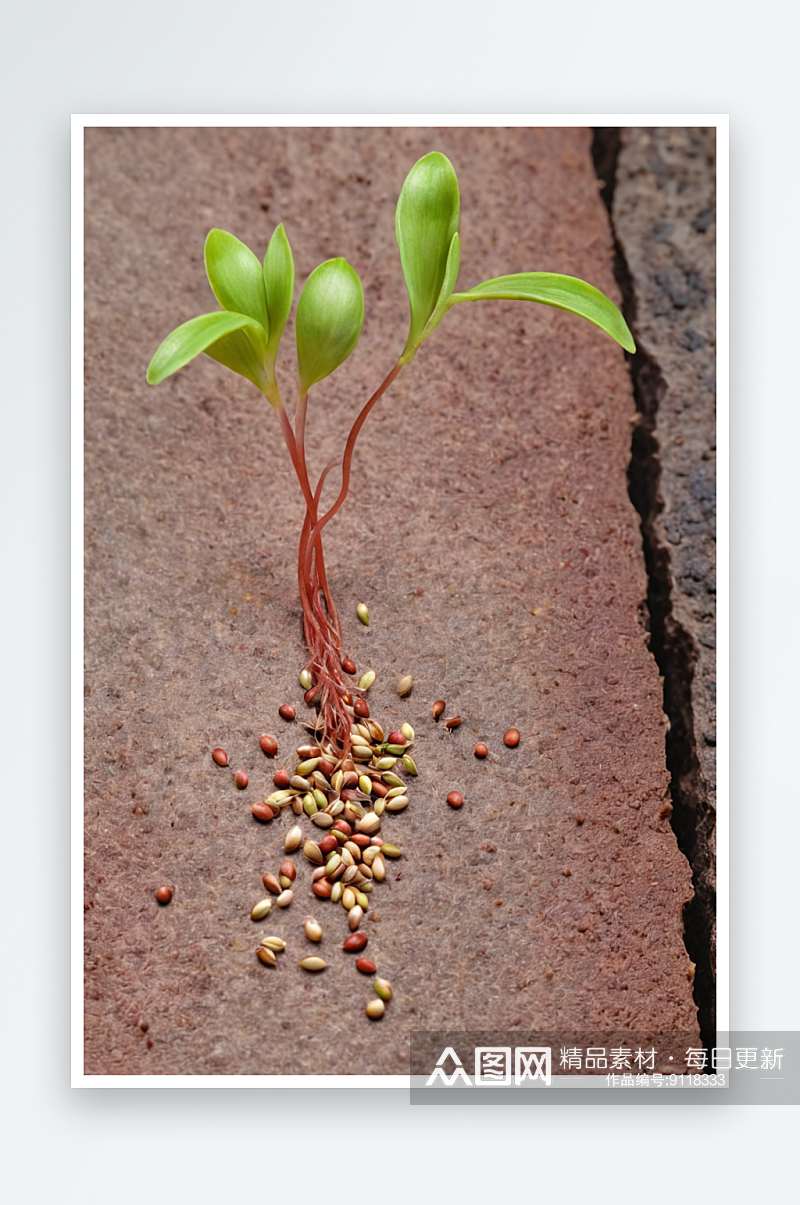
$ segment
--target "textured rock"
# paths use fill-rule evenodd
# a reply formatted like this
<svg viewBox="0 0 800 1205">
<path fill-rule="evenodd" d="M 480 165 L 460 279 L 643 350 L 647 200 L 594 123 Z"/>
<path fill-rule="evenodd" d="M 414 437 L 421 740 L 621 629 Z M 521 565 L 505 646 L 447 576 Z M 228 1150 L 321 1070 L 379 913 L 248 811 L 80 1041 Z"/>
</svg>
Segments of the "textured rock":
<svg viewBox="0 0 800 1205">
<path fill-rule="evenodd" d="M 358 408 L 394 361 L 405 339 L 406 303 L 394 241 L 393 210 L 404 175 L 416 158 L 435 147 L 451 156 L 462 186 L 462 281 L 467 285 L 505 271 L 547 269 L 579 275 L 615 297 L 610 228 L 592 168 L 589 130 L 256 130 L 96 129 L 86 135 L 86 1070 L 91 1073 L 405 1073 L 410 1030 L 430 1028 L 597 1026 L 697 1032 L 689 960 L 682 940 L 682 910 L 691 893 L 689 870 L 670 827 L 660 688 L 642 617 L 646 586 L 638 524 L 626 484 L 634 406 L 623 353 L 591 325 L 552 309 L 509 302 L 456 308 L 365 425 L 354 463 L 356 486 L 326 538 L 329 573 L 353 659 L 378 673 L 369 703 L 381 722 L 414 724 L 418 767 L 410 808 L 383 825 L 406 851 L 371 897 L 368 951 L 395 994 L 378 1025 L 363 1016 L 370 987 L 340 947 L 347 930 L 345 912 L 311 895 L 306 867 L 300 866 L 293 905 L 263 926 L 248 919 L 265 871 L 278 871 L 288 817 L 262 827 L 249 814 L 303 731 L 276 716 L 284 700 L 304 711 L 297 675 L 304 661 L 293 564 L 303 511 L 273 415 L 254 387 L 205 358 L 153 390 L 143 380 L 151 352 L 176 323 L 215 307 L 203 273 L 202 246 L 210 226 L 228 228 L 261 254 L 275 224 L 285 220 L 301 281 L 320 260 L 341 253 L 364 280 L 368 321 L 352 361 L 311 395 L 308 458 L 319 467 L 336 452 Z M 327 971 L 314 977 L 296 969 L 309 948 L 301 927 L 307 909 L 320 917 Z M 265 931 L 290 942 L 274 968 L 260 965 L 253 950 Z M 429 718 L 436 696 L 464 720 L 449 736 Z M 257 744 L 264 730 L 279 737 L 279 755 L 267 760 Z M 408 700 L 397 699 L 394 684 L 407 671 L 416 683 Z M 501 734 L 513 724 L 523 735 L 518 749 L 504 748 Z M 355 620 L 356 601 L 370 605 L 370 628 Z M 175 891 L 166 908 L 153 895 L 162 883 Z M 228 750 L 229 768 L 211 762 L 217 744 Z M 444 800 L 453 788 L 465 796 L 457 813 Z M 482 763 L 471 752 L 480 738 L 491 750 Z M 244 792 L 232 785 L 238 768 L 250 776 Z M 286 346 L 282 380 L 290 380 L 291 349 Z"/>
</svg>

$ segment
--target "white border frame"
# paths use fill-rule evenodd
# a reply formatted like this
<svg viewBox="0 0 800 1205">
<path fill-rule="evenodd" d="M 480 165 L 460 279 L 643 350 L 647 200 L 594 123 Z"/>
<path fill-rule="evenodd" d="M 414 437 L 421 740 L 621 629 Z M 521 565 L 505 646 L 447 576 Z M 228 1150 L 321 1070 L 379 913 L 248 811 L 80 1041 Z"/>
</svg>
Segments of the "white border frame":
<svg viewBox="0 0 800 1205">
<path fill-rule="evenodd" d="M 257 127 L 496 126 L 508 127 L 677 126 L 714 126 L 717 131 L 717 467 L 718 498 L 717 529 L 717 790 L 716 839 L 717 863 L 717 1028 L 722 1034 L 730 1029 L 729 880 L 729 400 L 729 119 L 727 114 L 301 114 L 262 115 L 208 114 L 73 114 L 71 121 L 71 242 L 72 264 L 71 394 L 72 408 L 71 446 L 72 564 L 71 601 L 71 722 L 72 744 L 71 791 L 71 1087 L 194 1088 L 411 1088 L 409 1075 L 340 1076 L 248 1075 L 84 1075 L 83 893 L 83 611 L 84 287 L 84 129 L 95 126 L 178 127 Z"/>
</svg>

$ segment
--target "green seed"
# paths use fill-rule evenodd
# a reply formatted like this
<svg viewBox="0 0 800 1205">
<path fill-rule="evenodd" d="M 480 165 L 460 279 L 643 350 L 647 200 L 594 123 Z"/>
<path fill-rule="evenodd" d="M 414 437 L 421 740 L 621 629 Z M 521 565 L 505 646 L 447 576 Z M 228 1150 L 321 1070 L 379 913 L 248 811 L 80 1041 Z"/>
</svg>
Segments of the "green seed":
<svg viewBox="0 0 800 1205">
<path fill-rule="evenodd" d="M 379 1019 L 384 1015 L 385 1009 L 385 1005 L 383 999 L 373 999 L 367 1005 L 365 1011 L 368 1017 L 374 1020 Z"/>
<path fill-rule="evenodd" d="M 313 797 L 318 807 L 323 811 L 328 805 L 327 797 L 322 791 L 317 788 L 315 788 L 313 792 Z"/>
<path fill-rule="evenodd" d="M 397 687 L 397 692 L 399 696 L 403 697 L 409 694 L 413 687 L 413 677 L 410 675 L 404 675 L 399 681 Z"/>
<path fill-rule="evenodd" d="M 386 1001 L 391 1000 L 393 995 L 391 985 L 389 981 L 381 978 L 377 978 L 374 983 L 374 989 L 381 1000 Z"/>
<path fill-rule="evenodd" d="M 359 602 L 356 609 L 358 618 L 365 626 L 369 626 L 370 621 L 368 609 L 365 603 Z"/>
<path fill-rule="evenodd" d="M 345 888 L 340 879 L 333 885 L 330 899 L 333 903 L 337 903 L 341 901 L 343 894 Z"/>
<path fill-rule="evenodd" d="M 369 905 L 369 901 L 368 894 L 360 890 L 355 892 L 356 902 L 363 910 L 365 912 L 367 912 Z"/>
<path fill-rule="evenodd" d="M 381 771 L 387 771 L 392 770 L 395 765 L 397 760 L 395 757 L 387 756 L 383 756 L 378 759 L 375 764 L 377 769 Z"/>
<path fill-rule="evenodd" d="M 266 898 L 260 901 L 254 906 L 251 912 L 251 920 L 258 921 L 265 918 L 271 909 L 272 903 L 271 899 Z"/>
<path fill-rule="evenodd" d="M 321 758 L 315 757 L 301 762 L 296 768 L 295 774 L 303 776 L 307 776 L 319 766 Z"/>
<path fill-rule="evenodd" d="M 299 673 L 299 680 L 300 684 L 305 691 L 309 690 L 313 684 L 313 679 L 309 670 L 305 669 Z"/>
<path fill-rule="evenodd" d="M 299 964 L 300 967 L 308 971 L 315 972 L 321 971 L 325 969 L 327 964 L 323 959 L 317 956 L 311 956 L 303 959 Z"/>
<path fill-rule="evenodd" d="M 326 864 L 326 877 L 331 877 L 342 863 L 342 857 L 334 851 L 332 855 Z"/>
<path fill-rule="evenodd" d="M 374 812 L 376 816 L 381 817 L 387 805 L 387 801 L 383 798 L 377 798 L 374 804 Z"/>
<path fill-rule="evenodd" d="M 390 787 L 404 787 L 405 785 L 402 779 L 391 771 L 382 773 L 382 779 L 385 784 Z"/>
<path fill-rule="evenodd" d="M 409 723 L 406 722 L 401 725 L 401 731 L 407 742 L 410 743 L 415 739 L 415 732 L 413 728 Z"/>
<path fill-rule="evenodd" d="M 395 757 L 399 757 L 403 755 L 405 747 L 404 745 L 388 744 L 385 747 L 386 752 L 395 756 Z"/>
<path fill-rule="evenodd" d="M 402 856 L 402 852 L 396 845 L 385 843 L 380 848 L 381 855 L 385 857 L 398 858 Z"/>
<path fill-rule="evenodd" d="M 367 775 L 365 774 L 360 776 L 358 782 L 359 788 L 364 794 L 369 795 L 372 789 L 372 779 Z"/>
<path fill-rule="evenodd" d="M 320 810 L 312 794 L 308 794 L 304 797 L 303 804 L 303 810 L 307 816 L 312 817 Z"/>
<path fill-rule="evenodd" d="M 344 888 L 342 896 L 342 903 L 345 909 L 349 912 L 357 904 L 356 892 L 350 886 Z"/>
<path fill-rule="evenodd" d="M 376 680 L 376 673 L 372 670 L 368 670 L 362 677 L 359 682 L 359 689 L 366 692 Z"/>
<path fill-rule="evenodd" d="M 393 787 L 390 789 L 385 797 L 387 800 L 405 794 L 407 790 L 407 784 Z"/>
<path fill-rule="evenodd" d="M 416 765 L 413 759 L 409 754 L 405 754 L 402 759 L 403 764 L 405 771 L 413 776 L 417 776 L 418 772 Z"/>
</svg>

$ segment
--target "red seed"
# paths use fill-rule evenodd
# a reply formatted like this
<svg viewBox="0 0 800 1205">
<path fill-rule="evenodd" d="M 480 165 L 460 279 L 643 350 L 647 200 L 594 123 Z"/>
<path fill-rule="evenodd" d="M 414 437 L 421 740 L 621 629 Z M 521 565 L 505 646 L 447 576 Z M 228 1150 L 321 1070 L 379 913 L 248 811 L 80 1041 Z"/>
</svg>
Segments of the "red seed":
<svg viewBox="0 0 800 1205">
<path fill-rule="evenodd" d="M 388 737 L 386 743 L 397 745 L 405 745 L 407 742 L 405 737 L 401 731 L 394 731 Z"/>
<path fill-rule="evenodd" d="M 155 893 L 157 901 L 163 905 L 169 904 L 172 898 L 172 890 L 167 886 L 161 886 Z"/>
<path fill-rule="evenodd" d="M 217 765 L 224 767 L 228 765 L 228 756 L 225 750 L 220 747 L 216 747 L 212 752 L 212 758 Z"/>
<path fill-rule="evenodd" d="M 324 758 L 322 758 L 318 767 L 319 771 L 327 778 L 330 779 L 330 777 L 333 773 L 335 769 L 335 763 L 332 762 Z"/>
<path fill-rule="evenodd" d="M 278 744 L 275 738 L 268 734 L 263 734 L 260 739 L 260 747 L 267 756 L 274 757 L 278 750 Z"/>
<path fill-rule="evenodd" d="M 355 932 L 345 939 L 342 948 L 348 952 L 357 952 L 363 949 L 367 945 L 368 941 L 367 935 L 362 932 Z"/>
<path fill-rule="evenodd" d="M 242 770 L 236 772 L 234 779 L 235 784 L 238 789 L 245 789 L 248 785 L 249 780 L 247 774 Z"/>
<path fill-rule="evenodd" d="M 252 804 L 251 812 L 258 821 L 268 822 L 274 819 L 276 813 L 270 805 L 265 802 L 256 802 Z"/>
<path fill-rule="evenodd" d="M 290 780 L 290 775 L 284 768 L 276 772 L 273 778 L 273 782 L 276 787 L 280 789 L 288 788 Z"/>
<path fill-rule="evenodd" d="M 344 671 L 351 675 L 355 675 L 357 671 L 355 662 L 350 658 L 344 658 L 341 664 Z"/>
<path fill-rule="evenodd" d="M 286 859 L 280 866 L 279 874 L 293 881 L 296 879 L 296 867 L 291 859 Z"/>
<path fill-rule="evenodd" d="M 358 958 L 356 961 L 356 968 L 361 972 L 367 974 L 374 974 L 376 971 L 376 965 L 372 960 L 365 958 Z"/>
<path fill-rule="evenodd" d="M 281 893 L 282 889 L 276 877 L 270 873 L 265 873 L 262 878 L 263 883 L 265 888 L 273 894 L 278 895 Z"/>
<path fill-rule="evenodd" d="M 474 752 L 475 756 L 482 759 L 487 757 L 488 753 L 488 747 L 483 743 L 478 743 L 475 747 Z"/>
<path fill-rule="evenodd" d="M 352 832 L 352 827 L 348 822 L 342 819 L 337 819 L 334 823 L 333 828 L 349 837 Z"/>
<path fill-rule="evenodd" d="M 312 686 L 309 690 L 305 692 L 304 700 L 309 707 L 315 700 L 321 688 L 318 686 Z"/>
<path fill-rule="evenodd" d="M 370 843 L 370 839 L 365 833 L 354 833 L 349 839 L 354 843 L 361 848 L 366 848 Z"/>
<path fill-rule="evenodd" d="M 376 779 L 372 784 L 371 793 L 382 798 L 386 796 L 390 789 L 387 785 Z"/>
<path fill-rule="evenodd" d="M 338 842 L 335 836 L 328 834 L 319 843 L 319 848 L 324 855 L 338 847 Z"/>
<path fill-rule="evenodd" d="M 434 720 L 437 721 L 443 713 L 446 705 L 444 701 L 438 700 L 432 704 L 432 715 Z"/>
<path fill-rule="evenodd" d="M 461 717 L 454 717 L 447 720 L 445 726 L 450 732 L 461 724 Z"/>
<path fill-rule="evenodd" d="M 363 719 L 369 718 L 370 714 L 369 708 L 365 700 L 361 698 L 357 698 L 353 704 L 353 709 L 356 716 Z"/>
<path fill-rule="evenodd" d="M 291 704 L 282 704 L 277 711 L 280 717 L 288 721 L 294 720 L 296 716 L 296 712 L 294 708 Z"/>
<path fill-rule="evenodd" d="M 460 808 L 463 803 L 463 796 L 457 791 L 453 791 L 448 794 L 447 799 L 448 804 L 454 808 Z"/>
<path fill-rule="evenodd" d="M 520 733 L 517 729 L 513 728 L 507 731 L 504 736 L 503 739 L 505 745 L 512 748 L 517 746 L 521 740 Z"/>
<path fill-rule="evenodd" d="M 332 890 L 332 883 L 323 877 L 320 881 L 312 883 L 312 891 L 317 897 L 326 899 L 331 897 Z"/>
<path fill-rule="evenodd" d="M 381 847 L 384 843 L 383 838 L 379 836 L 375 836 L 371 838 L 370 844 L 374 846 Z"/>
</svg>

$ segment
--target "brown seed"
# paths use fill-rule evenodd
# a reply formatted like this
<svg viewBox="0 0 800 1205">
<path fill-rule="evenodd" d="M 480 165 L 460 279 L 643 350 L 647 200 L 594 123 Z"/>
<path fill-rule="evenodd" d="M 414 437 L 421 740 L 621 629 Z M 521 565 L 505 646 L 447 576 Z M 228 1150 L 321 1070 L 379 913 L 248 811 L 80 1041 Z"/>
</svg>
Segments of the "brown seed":
<svg viewBox="0 0 800 1205">
<path fill-rule="evenodd" d="M 224 767 L 228 765 L 228 756 L 225 750 L 220 747 L 216 747 L 212 752 L 212 758 L 217 765 Z"/>
<path fill-rule="evenodd" d="M 344 671 L 351 675 L 355 675 L 357 671 L 355 662 L 349 658 L 344 658 L 341 664 Z"/>
<path fill-rule="evenodd" d="M 354 701 L 353 709 L 356 716 L 363 719 L 369 718 L 370 712 L 369 708 L 365 700 L 358 698 Z"/>
<path fill-rule="evenodd" d="M 296 716 L 295 708 L 290 704 L 282 704 L 279 708 L 278 712 L 281 718 L 288 721 L 294 720 Z"/>
<path fill-rule="evenodd" d="M 352 833 L 351 825 L 345 820 L 341 819 L 336 819 L 334 826 L 335 830 L 344 834 L 349 838 Z"/>
<path fill-rule="evenodd" d="M 272 873 L 265 873 L 262 878 L 265 888 L 278 897 L 281 893 L 281 888 L 277 879 Z"/>
<path fill-rule="evenodd" d="M 482 759 L 488 757 L 488 747 L 484 743 L 480 743 L 475 746 L 474 753 L 476 757 Z"/>
<path fill-rule="evenodd" d="M 377 968 L 375 963 L 371 959 L 363 958 L 364 957 L 356 959 L 356 968 L 361 972 L 365 974 L 374 974 Z"/>
<path fill-rule="evenodd" d="M 296 867 L 291 859 L 287 859 L 280 865 L 280 875 L 285 877 L 292 881 L 296 878 Z"/>
<path fill-rule="evenodd" d="M 332 890 L 332 884 L 326 879 L 324 878 L 312 884 L 312 892 L 319 898 L 330 898 Z"/>
<path fill-rule="evenodd" d="M 307 690 L 304 695 L 304 700 L 306 704 L 310 706 L 316 700 L 321 688 L 318 686 L 313 686 Z"/>
<path fill-rule="evenodd" d="M 316 865 L 322 865 L 324 861 L 323 855 L 319 845 L 313 841 L 307 840 L 303 846 L 303 850 L 304 854 L 309 861 Z"/>
<path fill-rule="evenodd" d="M 441 700 L 436 700 L 432 706 L 432 715 L 434 720 L 438 721 L 445 709 L 446 703 Z"/>
<path fill-rule="evenodd" d="M 276 965 L 277 960 L 274 952 L 266 946 L 259 946 L 256 950 L 256 955 L 263 964 L 268 965 Z"/>
<path fill-rule="evenodd" d="M 445 726 L 448 731 L 452 731 L 460 725 L 462 721 L 460 715 L 447 720 Z"/>
<path fill-rule="evenodd" d="M 385 1005 L 382 999 L 378 998 L 369 1002 L 366 1007 L 365 1011 L 368 1017 L 374 1020 L 380 1019 L 384 1015 L 385 1009 Z"/>
<path fill-rule="evenodd" d="M 506 732 L 503 738 L 504 744 L 508 747 L 512 748 L 517 746 L 521 740 L 520 733 L 517 729 L 513 728 Z"/>
<path fill-rule="evenodd" d="M 447 797 L 447 801 L 450 806 L 454 808 L 460 808 L 463 803 L 463 796 L 457 791 L 451 791 Z"/>
<path fill-rule="evenodd" d="M 276 787 L 280 789 L 284 789 L 288 787 L 290 782 L 290 775 L 284 768 L 276 772 L 273 778 L 273 782 Z"/>
<path fill-rule="evenodd" d="M 327 833 L 321 840 L 318 847 L 322 854 L 327 854 L 334 850 L 339 846 L 335 836 L 331 833 Z"/>
<path fill-rule="evenodd" d="M 156 898 L 159 903 L 163 905 L 169 904 L 172 898 L 172 890 L 166 885 L 160 887 L 155 893 Z"/>
<path fill-rule="evenodd" d="M 235 773 L 234 778 L 234 782 L 237 788 L 241 790 L 245 789 L 248 785 L 249 780 L 248 776 L 245 772 L 240 770 Z"/>
<path fill-rule="evenodd" d="M 399 681 L 397 685 L 397 692 L 399 696 L 404 697 L 410 693 L 413 687 L 413 677 L 410 675 L 404 675 Z"/>
<path fill-rule="evenodd" d="M 368 939 L 366 934 L 362 932 L 355 932 L 345 939 L 342 948 L 348 952 L 357 952 L 362 950 L 368 943 Z"/>
<path fill-rule="evenodd" d="M 259 743 L 262 750 L 268 757 L 274 757 L 278 751 L 278 743 L 275 738 L 268 734 L 262 734 Z"/>
<path fill-rule="evenodd" d="M 276 812 L 270 805 L 265 802 L 254 802 L 251 808 L 252 813 L 255 818 L 263 822 L 268 822 L 274 819 Z"/>
</svg>

